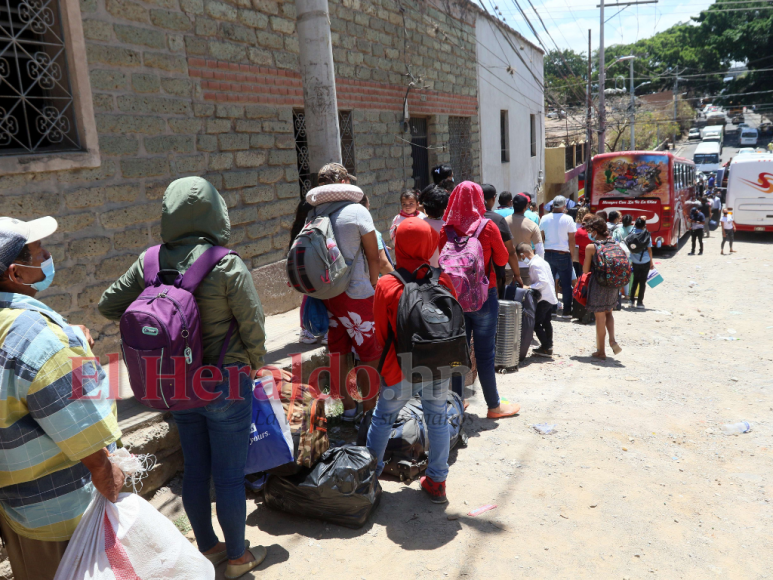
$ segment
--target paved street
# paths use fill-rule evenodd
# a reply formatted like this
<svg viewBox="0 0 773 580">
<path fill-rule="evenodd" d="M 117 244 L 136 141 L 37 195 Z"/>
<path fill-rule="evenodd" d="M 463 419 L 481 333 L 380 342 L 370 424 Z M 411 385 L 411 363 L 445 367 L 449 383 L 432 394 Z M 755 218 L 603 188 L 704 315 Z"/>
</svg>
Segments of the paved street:
<svg viewBox="0 0 773 580">
<path fill-rule="evenodd" d="M 738 143 L 738 130 L 736 126 L 729 124 L 725 127 L 728 135 L 725 139 L 721 159 L 722 163 L 726 162 L 735 155 L 740 147 Z M 685 136 L 684 140 L 678 146 L 676 151 L 678 155 L 692 160 L 695 149 L 700 143 L 700 140 L 687 141 Z M 749 113 L 745 115 L 745 122 L 755 129 L 761 121 L 760 115 Z M 760 138 L 757 147 L 765 147 L 770 139 L 768 138 Z"/>
<path fill-rule="evenodd" d="M 773 280 L 772 235 L 738 234 L 737 255 L 719 256 L 719 236 L 708 239 L 704 256 L 687 256 L 688 248 L 656 254 L 656 263 L 666 282 L 645 294 L 646 310 L 614 313 L 622 354 L 603 363 L 592 360 L 594 327 L 556 321 L 556 360 L 529 359 L 519 372 L 499 377 L 502 395 L 523 404 L 520 417 L 496 422 L 487 420 L 480 391 L 472 401 L 467 424 L 469 447 L 452 452 L 448 506 L 433 506 L 414 484 L 384 481 L 382 502 L 371 522 L 358 531 L 271 511 L 254 495 L 248 502 L 248 538 L 269 546 L 269 557 L 255 577 L 267 580 L 308 575 L 329 579 L 446 578 L 664 578 L 766 578 L 770 573 L 771 471 L 773 423 L 770 339 L 773 317 L 761 305 Z M 751 422 L 752 432 L 735 437 L 722 435 L 720 425 L 743 420 Z M 531 426 L 537 423 L 555 424 L 555 434 L 541 436 Z M 464 514 L 488 503 L 498 508 L 474 518 Z"/>
</svg>

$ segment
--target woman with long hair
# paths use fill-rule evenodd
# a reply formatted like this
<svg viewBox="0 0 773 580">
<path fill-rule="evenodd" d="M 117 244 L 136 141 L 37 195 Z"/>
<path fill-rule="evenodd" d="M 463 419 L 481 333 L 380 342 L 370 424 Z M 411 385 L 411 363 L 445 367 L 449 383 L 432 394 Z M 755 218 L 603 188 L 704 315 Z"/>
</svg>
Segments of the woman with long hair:
<svg viewBox="0 0 773 580">
<path fill-rule="evenodd" d="M 595 314 L 596 334 L 596 350 L 591 356 L 602 360 L 606 360 L 605 347 L 606 332 L 609 334 L 609 344 L 615 354 L 619 354 L 622 349 L 618 344 L 615 337 L 613 310 L 617 305 L 619 288 L 603 286 L 598 283 L 596 276 L 592 275 L 590 281 L 586 310 Z M 586 220 L 585 228 L 592 243 L 586 247 L 583 273 L 594 272 L 594 257 L 599 246 L 616 243 L 610 237 L 606 221 L 601 217 L 597 215 L 590 219 Z"/>
</svg>

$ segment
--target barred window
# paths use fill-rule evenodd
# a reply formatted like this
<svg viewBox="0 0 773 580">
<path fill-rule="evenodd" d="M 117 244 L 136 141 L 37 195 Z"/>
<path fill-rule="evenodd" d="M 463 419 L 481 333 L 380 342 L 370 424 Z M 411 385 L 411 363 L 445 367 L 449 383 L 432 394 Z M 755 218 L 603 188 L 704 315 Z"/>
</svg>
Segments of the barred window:
<svg viewBox="0 0 773 580">
<path fill-rule="evenodd" d="M 293 110 L 293 117 L 294 130 L 301 199 L 312 188 L 313 178 L 310 168 L 308 145 L 305 121 L 305 114 L 303 110 Z M 339 130 L 341 142 L 341 153 L 342 163 L 349 173 L 356 175 L 355 149 L 352 111 L 339 111 Z"/>
<path fill-rule="evenodd" d="M 73 92 L 71 88 L 62 18 L 57 0 L 0 0 L 0 156 L 81 150 Z"/>
<path fill-rule="evenodd" d="M 449 138 L 450 162 L 457 183 L 463 181 L 472 179 L 473 166 L 472 159 L 471 132 L 471 119 L 468 117 L 449 117 Z"/>
</svg>

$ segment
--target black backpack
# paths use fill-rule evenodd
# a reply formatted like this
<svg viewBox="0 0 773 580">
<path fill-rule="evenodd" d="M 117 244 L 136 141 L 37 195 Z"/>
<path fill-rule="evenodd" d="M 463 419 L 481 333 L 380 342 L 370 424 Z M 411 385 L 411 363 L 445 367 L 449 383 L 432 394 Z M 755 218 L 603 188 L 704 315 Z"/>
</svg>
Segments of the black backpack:
<svg viewBox="0 0 773 580">
<path fill-rule="evenodd" d="M 396 330 L 389 324 L 388 337 L 377 369 L 381 373 L 386 356 L 393 345 L 404 376 L 409 382 L 418 383 L 429 380 L 426 369 L 431 371 L 431 380 L 450 378 L 452 369 L 466 369 L 470 367 L 469 349 L 467 343 L 463 309 L 447 288 L 439 283 L 440 270 L 425 264 L 412 273 L 402 268 L 389 273 L 403 284 L 404 288 L 398 307 Z M 430 272 L 418 281 L 417 276 L 423 268 Z"/>
<path fill-rule="evenodd" d="M 642 258 L 649 246 L 651 237 L 649 231 L 645 229 L 638 233 L 631 232 L 624 240 L 629 249 L 633 253 L 640 253 Z"/>
</svg>

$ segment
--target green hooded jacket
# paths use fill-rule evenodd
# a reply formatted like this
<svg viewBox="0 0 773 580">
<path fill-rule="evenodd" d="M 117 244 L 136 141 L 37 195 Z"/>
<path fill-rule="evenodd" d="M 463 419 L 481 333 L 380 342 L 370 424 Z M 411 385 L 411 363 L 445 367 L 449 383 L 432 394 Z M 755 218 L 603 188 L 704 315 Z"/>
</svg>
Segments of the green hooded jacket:
<svg viewBox="0 0 773 580">
<path fill-rule="evenodd" d="M 263 309 L 251 275 L 240 257 L 230 254 L 221 260 L 204 279 L 194 293 L 199 308 L 202 334 L 203 358 L 205 364 L 216 364 L 231 320 L 235 316 L 239 329 L 232 334 L 225 358 L 225 363 L 245 363 L 256 369 L 261 368 L 266 351 Z M 230 237 L 230 223 L 225 201 L 213 185 L 201 177 L 185 177 L 172 182 L 165 192 L 162 202 L 160 268 L 185 272 L 197 258 L 213 245 L 226 246 Z M 103 293 L 98 305 L 99 312 L 108 319 L 117 321 L 144 289 L 144 251 L 131 267 Z"/>
</svg>

